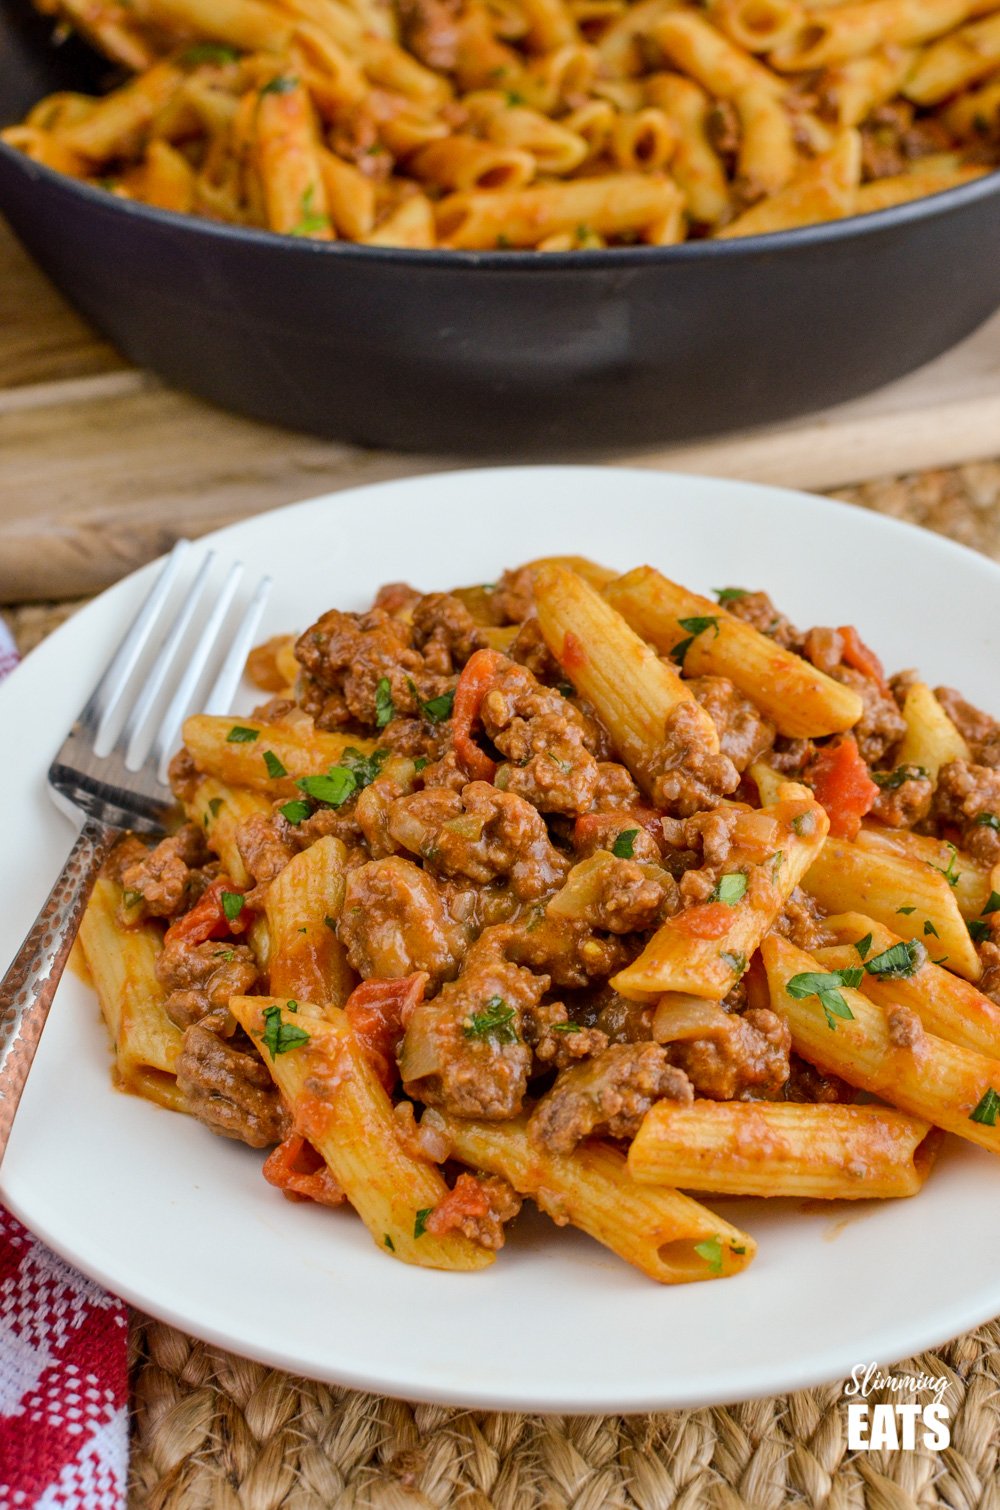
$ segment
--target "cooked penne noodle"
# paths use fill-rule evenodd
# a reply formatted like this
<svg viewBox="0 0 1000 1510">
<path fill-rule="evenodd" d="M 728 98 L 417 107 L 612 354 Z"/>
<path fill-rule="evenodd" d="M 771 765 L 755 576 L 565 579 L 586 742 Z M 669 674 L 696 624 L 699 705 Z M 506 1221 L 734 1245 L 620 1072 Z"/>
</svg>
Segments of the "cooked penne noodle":
<svg viewBox="0 0 1000 1510">
<path fill-rule="evenodd" d="M 255 118 L 255 163 L 262 187 L 268 223 L 274 231 L 329 241 L 334 235 L 328 212 L 325 183 L 319 156 L 320 146 L 310 97 L 302 84 L 279 77 L 270 81 L 260 92 Z"/>
<path fill-rule="evenodd" d="M 981 88 L 964 93 L 948 106 L 944 117 L 947 127 L 961 139 L 974 142 L 996 136 L 1000 127 L 1000 78 L 985 83 Z"/>
<path fill-rule="evenodd" d="M 694 221 L 713 226 L 729 216 L 731 202 L 731 194 L 722 160 L 712 144 L 709 134 L 710 98 L 700 86 L 678 74 L 662 73 L 651 76 L 646 85 L 646 96 L 650 103 L 658 106 L 670 117 L 677 132 L 677 140 L 671 162 L 671 172 L 685 196 L 688 211 Z"/>
<path fill-rule="evenodd" d="M 252 883 L 237 844 L 237 833 L 240 825 L 255 814 L 268 814 L 272 805 L 264 794 L 242 787 L 233 787 L 212 777 L 206 777 L 199 782 L 192 798 L 185 806 L 188 819 L 203 828 L 208 845 L 221 859 L 225 872 L 238 887 L 245 888 Z"/>
<path fill-rule="evenodd" d="M 938 193 L 982 177 L 989 170 L 967 164 L 950 172 L 914 172 L 878 180 L 859 186 L 855 200 L 855 214 L 865 214 Z"/>
<path fill-rule="evenodd" d="M 902 709 L 906 731 L 896 756 L 896 766 L 911 765 L 923 768 L 932 780 L 936 782 L 940 767 L 954 760 L 970 760 L 968 744 L 926 683 L 914 682 L 907 687 Z"/>
<path fill-rule="evenodd" d="M 940 1134 L 932 1134 L 928 1122 L 894 1109 L 875 1106 L 814 1105 L 763 1101 L 722 1103 L 702 1100 L 687 1105 L 661 1100 L 649 1110 L 628 1152 L 628 1171 L 639 1184 L 668 1185 L 717 1194 L 812 1199 L 900 1198 L 918 1193 L 931 1170 Z"/>
<path fill-rule="evenodd" d="M 1000 1058 L 1000 1007 L 973 986 L 925 957 L 911 975 L 865 973 L 860 988 L 884 1008 L 903 1004 L 916 1012 L 928 1032 L 992 1058 Z M 830 916 L 823 925 L 836 933 L 839 945 L 815 950 L 813 956 L 829 970 L 856 967 L 861 960 L 856 945 L 871 935 L 871 946 L 865 952 L 866 959 L 875 958 L 907 939 L 906 918 L 898 918 L 895 930 L 887 928 L 875 920 L 857 912 Z M 914 935 L 923 945 L 927 943 L 916 928 Z"/>
<path fill-rule="evenodd" d="M 839 124 L 846 127 L 858 126 L 876 109 L 890 100 L 896 95 L 912 67 L 917 54 L 914 48 L 888 47 L 864 57 L 849 59 L 823 75 L 822 92 L 825 102 L 831 107 Z"/>
<path fill-rule="evenodd" d="M 775 194 L 786 186 L 796 172 L 799 160 L 795 144 L 791 116 L 774 94 L 756 85 L 736 92 L 733 100 L 740 120 L 740 142 L 737 159 L 738 180 L 744 193 L 752 199 Z"/>
<path fill-rule="evenodd" d="M 850 729 L 861 716 L 862 704 L 857 692 L 830 677 L 714 603 L 668 580 L 652 567 L 639 567 L 606 586 L 603 594 L 633 628 L 662 655 L 668 655 L 687 634 L 680 621 L 700 617 L 711 621 L 706 631 L 696 635 L 684 656 L 684 668 L 688 674 L 725 676 L 757 703 L 781 734 L 793 737 L 817 737 Z"/>
<path fill-rule="evenodd" d="M 830 835 L 801 882 L 828 913 L 861 912 L 892 929 L 898 922 L 901 908 L 911 908 L 908 925 L 936 940 L 935 953 L 947 957 L 949 969 L 974 982 L 982 970 L 952 889 L 944 875 L 924 861 L 887 849 L 884 845 L 859 844 Z"/>
<path fill-rule="evenodd" d="M 147 132 L 156 115 L 184 83 L 184 74 L 171 64 L 163 61 L 103 100 L 97 101 L 91 111 L 73 123 L 56 126 L 55 131 L 59 146 L 75 156 L 101 164 L 122 152 L 124 143 L 138 139 Z"/>
<path fill-rule="evenodd" d="M 343 1006 L 356 982 L 344 947 L 336 935 L 335 926 L 343 905 L 347 851 L 343 841 L 326 835 L 292 858 L 267 889 L 265 908 L 269 934 L 269 984 L 274 996 L 307 1001 L 323 1008 Z"/>
<path fill-rule="evenodd" d="M 802 71 L 842 62 L 890 44 L 904 45 L 925 42 L 950 30 L 974 12 L 976 0 L 863 0 L 863 3 L 839 5 L 811 15 L 795 40 L 771 54 L 769 61 L 778 70 Z"/>
<path fill-rule="evenodd" d="M 889 829 L 865 820 L 854 842 L 863 850 L 906 857 L 926 864 L 946 878 L 959 911 L 965 920 L 979 918 L 992 890 L 989 872 L 972 857 L 947 841 L 903 829 Z"/>
<path fill-rule="evenodd" d="M 682 992 L 719 1001 L 740 980 L 751 957 L 774 922 L 783 905 L 821 851 L 830 820 L 807 788 L 790 783 L 779 788 L 777 802 L 756 812 L 741 814 L 734 827 L 734 845 L 726 862 L 728 868 L 716 886 L 720 898 L 685 909 L 662 924 L 636 960 L 611 979 L 615 989 L 628 999 L 647 1000 L 662 992 Z M 735 900 L 727 902 L 723 888 L 724 876 L 740 877 Z"/>
<path fill-rule="evenodd" d="M 80 926 L 79 943 L 112 1040 L 117 1082 L 121 1088 L 171 1109 L 185 1110 L 184 1098 L 176 1083 L 176 1067 L 182 1044 L 181 1034 L 164 1012 L 165 991 L 156 977 L 156 962 L 162 947 L 162 936 L 154 924 L 139 922 L 126 926 L 119 921 L 123 900 L 122 888 L 105 873 L 96 882 Z"/>
<path fill-rule="evenodd" d="M 366 244 L 373 245 L 427 248 L 437 245 L 434 211 L 433 204 L 422 194 L 416 193 L 404 199 L 378 225 L 375 230 L 363 238 Z"/>
<path fill-rule="evenodd" d="M 846 129 L 834 141 L 828 153 L 805 164 L 786 188 L 748 209 L 717 234 L 724 238 L 762 234 L 840 218 L 852 214 L 861 168 L 861 143 L 856 131 Z"/>
<path fill-rule="evenodd" d="M 536 162 L 529 152 L 496 146 L 473 137 L 457 134 L 424 146 L 410 159 L 410 170 L 422 181 L 430 182 L 443 189 L 469 193 L 482 189 L 509 191 L 523 188 L 535 176 Z"/>
<path fill-rule="evenodd" d="M 610 1146 L 590 1142 L 565 1155 L 547 1153 L 530 1139 L 525 1116 L 502 1124 L 467 1120 L 429 1111 L 424 1118 L 448 1140 L 454 1156 L 473 1167 L 501 1175 L 560 1225 L 570 1222 L 658 1282 L 670 1284 L 712 1279 L 740 1273 L 753 1259 L 757 1246 L 750 1236 L 671 1187 L 640 1185 L 631 1178 L 624 1156 Z"/>
<path fill-rule="evenodd" d="M 405 1145 L 388 1096 L 341 1010 L 328 1009 L 328 1017 L 303 1002 L 293 1014 L 284 998 L 236 996 L 229 1003 L 236 1019 L 260 1048 L 266 1064 L 289 1107 L 295 1126 L 316 1148 L 379 1247 L 412 1264 L 436 1269 L 478 1270 L 491 1263 L 494 1255 L 457 1232 L 440 1237 L 421 1229 L 421 1212 L 425 1217 L 447 1195 L 447 1186 L 435 1165 L 414 1156 Z"/>
<path fill-rule="evenodd" d="M 641 173 L 607 176 L 534 185 L 518 190 L 499 190 L 452 194 L 437 203 L 437 228 L 442 244 L 458 249 L 535 246 L 546 237 L 584 224 L 603 235 L 635 234 L 645 239 L 682 201 L 675 184 L 662 175 Z"/>
<path fill-rule="evenodd" d="M 310 722 L 268 724 L 260 720 L 216 715 L 194 715 L 185 722 L 183 733 L 185 744 L 198 769 L 234 786 L 242 786 L 267 793 L 274 799 L 299 795 L 296 782 L 301 777 L 322 772 L 339 761 L 346 751 L 353 748 L 368 754 L 375 748 L 375 740 L 315 730 Z M 284 769 L 285 775 L 273 775 L 264 757 L 269 752 Z"/>
<path fill-rule="evenodd" d="M 626 764 L 641 785 L 649 786 L 649 762 L 663 742 L 667 721 L 680 703 L 689 704 L 698 730 L 710 751 L 719 748 L 715 726 L 680 678 L 634 633 L 620 613 L 578 574 L 558 565 L 547 565 L 537 572 L 535 589 L 539 626 L 549 649 L 580 694 L 592 704 L 607 727 Z"/>
<path fill-rule="evenodd" d="M 935 104 L 982 80 L 995 72 L 1000 65 L 1000 15 L 993 15 L 963 28 L 926 49 L 920 56 L 905 82 L 902 93 L 909 99 L 923 106 Z"/>
<path fill-rule="evenodd" d="M 790 42 L 796 37 L 803 22 L 803 8 L 796 0 L 716 0 L 711 9 L 711 19 L 739 46 L 752 53 L 768 52 Z"/>
<path fill-rule="evenodd" d="M 773 933 L 762 946 L 773 1010 L 787 1021 L 795 1050 L 825 1073 L 832 1073 L 910 1113 L 993 1152 L 1000 1153 L 1000 1132 L 996 1108 L 1000 1106 L 1000 1061 L 920 1031 L 911 1043 L 895 1031 L 892 1011 L 874 1002 L 859 990 L 843 986 L 837 988 L 841 1003 L 834 1014 L 815 994 L 799 998 L 794 994 L 796 978 L 815 973 L 817 963 L 813 957 Z"/>
<path fill-rule="evenodd" d="M 699 15 L 687 10 L 670 10 L 650 28 L 650 36 L 672 65 L 692 77 L 712 95 L 720 99 L 731 100 L 741 91 L 755 87 L 780 97 L 785 91 L 785 83 L 766 66 L 730 41 Z"/>
</svg>

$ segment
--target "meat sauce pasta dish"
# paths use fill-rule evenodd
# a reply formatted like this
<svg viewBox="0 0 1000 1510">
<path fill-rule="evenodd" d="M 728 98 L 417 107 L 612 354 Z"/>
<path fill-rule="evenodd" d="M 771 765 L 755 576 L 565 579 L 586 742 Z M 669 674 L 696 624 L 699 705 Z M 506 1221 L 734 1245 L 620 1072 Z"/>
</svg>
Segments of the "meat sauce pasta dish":
<svg viewBox="0 0 1000 1510">
<path fill-rule="evenodd" d="M 889 678 L 854 626 L 795 629 L 763 592 L 728 586 L 704 598 L 645 565 L 621 575 L 578 557 L 550 557 L 504 573 L 496 583 L 424 594 L 402 583 L 384 586 L 367 612 L 327 611 L 297 638 L 275 638 L 252 652 L 247 671 L 267 698 L 251 716 L 190 716 L 170 776 L 184 819 L 155 847 L 126 835 L 100 874 L 78 940 L 114 1043 L 116 1083 L 266 1153 L 263 1176 L 287 1198 L 353 1209 L 385 1256 L 441 1270 L 488 1266 L 527 1196 L 555 1221 L 580 1228 L 655 1280 L 670 1283 L 734 1276 L 753 1261 L 754 1237 L 703 1203 L 703 1197 L 900 1198 L 920 1191 L 946 1133 L 1000 1153 L 1000 723 L 909 669 Z"/>
<path fill-rule="evenodd" d="M 740 237 L 868 213 L 968 182 L 1000 164 L 1000 0 L 426 0 L 37 0 L 62 28 L 77 28 L 129 75 L 101 99 L 64 92 L 43 100 L 3 139 L 53 169 L 151 206 L 306 238 L 414 248 L 574 250 L 637 243 L 664 245 L 695 237 Z"/>
</svg>

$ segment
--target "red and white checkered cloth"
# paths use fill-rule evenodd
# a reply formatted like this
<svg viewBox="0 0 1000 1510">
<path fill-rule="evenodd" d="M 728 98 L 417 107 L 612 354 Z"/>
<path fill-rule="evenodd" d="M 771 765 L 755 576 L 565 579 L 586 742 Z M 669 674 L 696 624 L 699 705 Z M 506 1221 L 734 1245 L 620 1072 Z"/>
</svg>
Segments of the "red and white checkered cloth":
<svg viewBox="0 0 1000 1510">
<path fill-rule="evenodd" d="M 127 1315 L 123 1304 L 52 1254 L 0 1206 L 0 1510 L 121 1510 L 125 1503 L 128 1446 Z M 5 625 L 0 618 L 0 678 L 12 669 L 18 659 Z"/>
</svg>

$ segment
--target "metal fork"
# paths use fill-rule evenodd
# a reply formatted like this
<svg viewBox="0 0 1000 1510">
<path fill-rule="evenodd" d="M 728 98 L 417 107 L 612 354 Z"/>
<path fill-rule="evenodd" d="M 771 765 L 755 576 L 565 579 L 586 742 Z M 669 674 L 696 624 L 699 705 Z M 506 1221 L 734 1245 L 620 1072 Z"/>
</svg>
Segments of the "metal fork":
<svg viewBox="0 0 1000 1510">
<path fill-rule="evenodd" d="M 166 778 L 167 763 L 198 688 L 211 679 L 211 687 L 201 702 L 203 712 L 226 712 L 237 686 L 272 583 L 267 576 L 258 581 L 230 637 L 222 635 L 244 573 L 241 563 L 233 563 L 214 598 L 209 588 L 216 553 L 204 557 L 172 620 L 166 611 L 167 600 L 181 580 L 190 542 L 177 543 L 109 664 L 71 728 L 48 773 L 49 791 L 60 808 L 83 826 L 65 864 L 37 918 L 0 985 L 0 1157 L 2 1161 L 13 1119 L 45 1022 L 98 871 L 124 829 L 161 835 L 173 804 Z M 207 609 L 207 618 L 192 644 L 192 624 Z M 151 665 L 144 671 L 139 662 L 160 641 Z"/>
</svg>

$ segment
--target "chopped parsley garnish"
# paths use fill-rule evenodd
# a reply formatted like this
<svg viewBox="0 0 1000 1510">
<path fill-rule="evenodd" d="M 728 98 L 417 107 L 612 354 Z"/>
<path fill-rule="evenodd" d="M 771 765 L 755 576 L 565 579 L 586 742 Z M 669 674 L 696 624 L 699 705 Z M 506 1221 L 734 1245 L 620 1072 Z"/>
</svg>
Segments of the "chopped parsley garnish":
<svg viewBox="0 0 1000 1510">
<path fill-rule="evenodd" d="M 286 821 L 294 826 L 299 824 L 310 816 L 312 809 L 309 803 L 300 799 L 294 799 L 282 805 L 279 810 Z"/>
<path fill-rule="evenodd" d="M 735 953 L 727 951 L 722 951 L 720 957 L 730 966 L 734 973 L 741 977 L 746 971 L 748 962 L 746 956 L 741 953 Z"/>
<path fill-rule="evenodd" d="M 896 790 L 907 781 L 927 779 L 928 773 L 924 767 L 911 764 L 904 764 L 889 772 L 870 771 L 871 780 L 883 790 Z"/>
<path fill-rule="evenodd" d="M 841 993 L 840 987 L 856 989 L 860 985 L 864 972 L 862 967 L 854 967 L 827 973 L 817 972 L 804 972 L 791 977 L 786 986 L 787 993 L 794 999 L 802 999 L 816 994 L 824 1011 L 828 1027 L 834 1031 L 836 1027 L 836 1019 L 853 1020 L 854 1015 Z"/>
<path fill-rule="evenodd" d="M 947 867 L 936 866 L 932 864 L 932 868 L 939 871 L 944 877 L 951 887 L 955 887 L 961 875 L 955 869 L 955 864 L 957 857 L 957 848 L 950 842 L 947 846 L 950 852 L 949 861 Z"/>
<path fill-rule="evenodd" d="M 1000 894 L 991 889 L 990 895 L 985 906 L 983 907 L 981 915 L 984 917 L 1000 909 Z"/>
<path fill-rule="evenodd" d="M 464 1035 L 468 1038 L 489 1039 L 500 1045 L 516 1043 L 518 1039 L 516 1028 L 512 1024 L 515 1014 L 514 1009 L 506 1004 L 499 995 L 493 995 L 487 1002 L 484 1010 L 469 1016 L 463 1024 Z"/>
<path fill-rule="evenodd" d="M 386 1233 L 383 1238 L 384 1246 L 390 1251 L 395 1252 L 395 1246 L 390 1234 Z"/>
<path fill-rule="evenodd" d="M 214 797 L 209 799 L 208 806 L 209 811 L 212 818 L 216 818 L 224 804 L 224 799 L 220 797 Z"/>
<path fill-rule="evenodd" d="M 870 932 L 861 939 L 856 942 L 855 948 L 863 962 L 873 946 L 873 934 Z"/>
<path fill-rule="evenodd" d="M 325 915 L 323 921 L 325 926 L 333 932 L 335 932 L 337 927 L 336 920 L 329 915 Z"/>
<path fill-rule="evenodd" d="M 969 1117 L 974 1122 L 991 1127 L 997 1125 L 997 1117 L 1000 1110 L 1000 1095 L 993 1087 L 989 1087 L 986 1091 Z"/>
<path fill-rule="evenodd" d="M 777 880 L 784 861 L 783 851 L 779 850 L 772 856 L 771 865 L 772 880 Z"/>
<path fill-rule="evenodd" d="M 979 943 L 989 936 L 989 925 L 983 920 L 978 919 L 967 922 L 967 928 L 970 936 L 975 943 Z"/>
<path fill-rule="evenodd" d="M 429 700 L 423 700 L 412 678 L 407 677 L 407 685 L 417 704 L 421 715 L 431 723 L 435 725 L 446 721 L 451 717 L 455 693 L 454 688 Z"/>
<path fill-rule="evenodd" d="M 884 979 L 902 979 L 912 977 L 921 967 L 926 959 L 926 950 L 916 939 L 905 942 L 898 942 L 866 962 L 864 968 L 868 973 Z"/>
<path fill-rule="evenodd" d="M 720 589 L 714 589 L 717 600 L 720 605 L 725 605 L 726 603 L 740 599 L 748 595 L 748 590 L 736 587 L 729 587 Z"/>
<path fill-rule="evenodd" d="M 231 948 L 226 948 L 213 951 L 213 958 L 220 958 L 227 961 L 233 959 L 235 955 L 235 951 Z"/>
<path fill-rule="evenodd" d="M 816 821 L 816 813 L 811 810 L 795 816 L 791 820 L 791 826 L 795 834 L 799 836 L 809 836 L 815 831 Z"/>
<path fill-rule="evenodd" d="M 259 731 L 245 726 L 234 725 L 227 734 L 226 743 L 248 743 L 256 741 L 259 736 Z"/>
<path fill-rule="evenodd" d="M 353 775 L 358 790 L 362 790 L 373 782 L 378 776 L 390 752 L 384 748 L 377 749 L 369 755 L 365 755 L 354 747 L 346 747 L 338 764 L 333 770 L 344 768 Z"/>
<path fill-rule="evenodd" d="M 718 637 L 719 631 L 719 621 L 717 617 L 707 615 L 678 619 L 679 626 L 687 632 L 687 638 L 674 645 L 670 652 L 670 658 L 682 667 L 687 652 L 696 637 L 707 629 L 712 628 Z"/>
<path fill-rule="evenodd" d="M 979 814 L 974 820 L 974 826 L 985 826 L 990 828 L 1000 833 L 1000 817 L 995 813 L 986 811 Z"/>
<path fill-rule="evenodd" d="M 923 927 L 923 932 L 924 936 L 930 936 L 939 937 L 938 931 L 933 923 L 930 919 L 925 919 Z"/>
<path fill-rule="evenodd" d="M 568 681 L 561 681 L 557 684 L 556 689 L 563 698 L 569 698 L 575 695 L 575 689 L 572 683 Z"/>
<path fill-rule="evenodd" d="M 639 832 L 637 828 L 631 828 L 620 832 L 616 838 L 612 847 L 612 853 L 615 857 L 625 859 L 632 859 L 634 854 L 634 844 Z"/>
<path fill-rule="evenodd" d="M 507 106 L 511 108 L 523 105 L 525 102 L 524 96 L 515 91 L 508 91 L 505 96 Z"/>
<path fill-rule="evenodd" d="M 309 797 L 320 803 L 336 808 L 342 806 L 357 788 L 357 783 L 352 772 L 341 766 L 333 766 L 328 773 L 304 777 L 297 780 L 296 785 Z"/>
<path fill-rule="evenodd" d="M 123 894 L 123 901 L 126 908 L 133 908 L 139 905 L 144 901 L 144 897 L 141 891 L 133 889 L 124 889 Z"/>
<path fill-rule="evenodd" d="M 278 1054 L 285 1053 L 309 1041 L 310 1035 L 296 1025 L 283 1022 L 281 1018 L 281 1008 L 275 1004 L 264 1010 L 263 1015 L 265 1026 L 262 1041 L 269 1051 L 273 1061 Z"/>
<path fill-rule="evenodd" d="M 414 759 L 414 773 L 418 774 L 423 771 L 430 762 L 428 757 L 421 756 Z"/>
<path fill-rule="evenodd" d="M 563 1023 L 557 1023 L 552 1025 L 552 1031 L 567 1034 L 577 1033 L 583 1031 L 581 1025 L 574 1022 L 567 1021 Z"/>
<path fill-rule="evenodd" d="M 186 66 L 197 66 L 203 64 L 220 64 L 238 60 L 240 54 L 236 49 L 221 44 L 203 43 L 191 46 L 182 54 L 179 61 Z"/>
<path fill-rule="evenodd" d="M 300 218 L 296 225 L 291 229 L 290 234 L 296 236 L 310 235 L 316 232 L 330 229 L 330 221 L 327 215 L 316 212 L 313 208 L 313 203 L 315 195 L 315 184 L 310 184 L 302 194 L 300 205 Z"/>
<path fill-rule="evenodd" d="M 423 1236 L 426 1230 L 426 1223 L 434 1208 L 420 1208 L 415 1214 L 415 1218 L 413 1235 L 416 1240 Z"/>
<path fill-rule="evenodd" d="M 293 999 L 286 1000 L 286 1009 L 292 1013 L 298 1013 L 299 1005 L 297 1001 Z"/>
<path fill-rule="evenodd" d="M 694 1245 L 694 1250 L 707 1264 L 711 1273 L 715 1275 L 721 1274 L 723 1265 L 723 1254 L 721 1240 L 716 1236 Z"/>
<path fill-rule="evenodd" d="M 293 75 L 279 75 L 272 79 L 260 89 L 260 95 L 273 94 L 280 94 L 292 92 L 299 84 L 298 78 Z"/>
<path fill-rule="evenodd" d="M 391 689 L 391 684 L 388 677 L 381 677 L 376 685 L 375 700 L 376 726 L 380 729 L 385 727 L 395 716 L 395 709 Z"/>
<path fill-rule="evenodd" d="M 914 905 L 899 907 L 896 911 L 898 915 L 903 915 L 910 916 L 916 909 Z"/>
<path fill-rule="evenodd" d="M 221 895 L 221 901 L 224 914 L 227 920 L 231 922 L 238 918 L 244 906 L 245 899 L 243 894 L 222 890 Z"/>
<path fill-rule="evenodd" d="M 748 884 L 746 875 L 741 872 L 731 872 L 720 877 L 708 899 L 709 902 L 719 902 L 732 907 L 736 905 L 746 893 Z"/>
<path fill-rule="evenodd" d="M 287 776 L 288 772 L 282 762 L 272 750 L 265 750 L 262 755 L 270 779 L 279 779 Z"/>
</svg>

